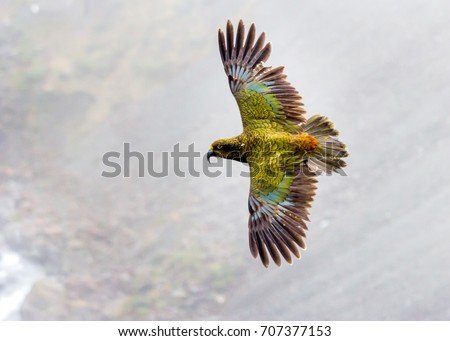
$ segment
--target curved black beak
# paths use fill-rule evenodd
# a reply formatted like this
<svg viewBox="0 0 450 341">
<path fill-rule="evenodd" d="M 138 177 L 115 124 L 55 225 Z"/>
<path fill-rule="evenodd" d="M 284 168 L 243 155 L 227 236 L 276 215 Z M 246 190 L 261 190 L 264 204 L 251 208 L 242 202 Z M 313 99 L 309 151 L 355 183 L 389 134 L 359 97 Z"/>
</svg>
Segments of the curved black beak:
<svg viewBox="0 0 450 341">
<path fill-rule="evenodd" d="M 213 150 L 211 148 L 207 153 L 207 160 L 209 164 L 210 162 L 210 158 L 211 156 L 215 156 L 215 154 Z"/>
</svg>

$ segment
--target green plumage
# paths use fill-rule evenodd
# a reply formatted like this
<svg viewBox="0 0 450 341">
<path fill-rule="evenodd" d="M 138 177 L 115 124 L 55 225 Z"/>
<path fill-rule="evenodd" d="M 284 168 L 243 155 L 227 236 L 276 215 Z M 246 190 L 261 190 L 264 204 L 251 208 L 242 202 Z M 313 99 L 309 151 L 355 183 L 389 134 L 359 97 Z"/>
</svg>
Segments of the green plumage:
<svg viewBox="0 0 450 341">
<path fill-rule="evenodd" d="M 243 21 L 239 22 L 235 39 L 233 27 L 229 20 L 227 24 L 226 37 L 219 29 L 219 48 L 231 89 L 240 110 L 243 127 L 243 133 L 236 137 L 217 140 L 212 144 L 208 157 L 212 155 L 248 163 L 250 167 L 251 177 L 249 201 L 249 235 L 250 249 L 254 258 L 259 255 L 266 268 L 269 263 L 269 255 L 277 265 L 281 264 L 281 255 L 287 262 L 292 263 L 291 254 L 301 257 L 297 247 L 306 248 L 304 240 L 309 207 L 313 199 L 316 181 L 315 176 L 321 172 L 339 172 L 346 165 L 342 158 L 347 156 L 345 145 L 335 138 L 339 134 L 327 118 L 315 115 L 305 122 L 303 105 L 299 94 L 286 80 L 282 67 L 273 68 L 263 66 L 270 55 L 271 47 L 270 43 L 264 45 L 265 33 L 261 34 L 255 43 L 255 26 L 251 25 L 245 40 Z"/>
</svg>

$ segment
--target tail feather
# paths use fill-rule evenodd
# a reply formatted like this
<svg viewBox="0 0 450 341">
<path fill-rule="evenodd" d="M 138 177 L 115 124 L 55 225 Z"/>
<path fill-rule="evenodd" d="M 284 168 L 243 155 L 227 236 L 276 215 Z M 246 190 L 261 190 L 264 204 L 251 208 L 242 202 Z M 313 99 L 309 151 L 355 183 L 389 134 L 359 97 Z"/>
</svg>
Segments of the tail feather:
<svg viewBox="0 0 450 341">
<path fill-rule="evenodd" d="M 346 165 L 345 161 L 341 159 L 348 156 L 345 144 L 338 140 L 337 137 L 339 133 L 334 127 L 334 125 L 327 117 L 316 115 L 308 119 L 302 126 L 304 131 L 317 139 L 319 145 L 309 155 L 307 163 L 309 169 L 316 173 L 324 172 L 328 174 L 335 172 L 340 174 L 344 174 L 343 169 Z"/>
</svg>

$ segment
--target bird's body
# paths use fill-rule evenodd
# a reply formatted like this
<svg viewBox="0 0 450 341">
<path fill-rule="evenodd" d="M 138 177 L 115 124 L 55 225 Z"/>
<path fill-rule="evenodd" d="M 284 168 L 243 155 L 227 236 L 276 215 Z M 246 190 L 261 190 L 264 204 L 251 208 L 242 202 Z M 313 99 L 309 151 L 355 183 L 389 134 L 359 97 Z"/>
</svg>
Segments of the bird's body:
<svg viewBox="0 0 450 341">
<path fill-rule="evenodd" d="M 314 193 L 317 174 L 321 172 L 339 172 L 346 165 L 342 158 L 347 156 L 345 145 L 335 138 L 338 134 L 333 125 L 326 117 L 316 115 L 306 120 L 303 116 L 305 112 L 298 93 L 286 80 L 282 67 L 273 68 L 263 66 L 271 51 L 270 43 L 264 45 L 264 33 L 255 41 L 255 28 L 252 24 L 244 44 L 244 25 L 240 20 L 235 40 L 233 27 L 229 21 L 227 25 L 226 44 L 223 32 L 219 29 L 219 45 L 222 59 L 232 93 L 235 97 L 241 113 L 243 132 L 239 136 L 216 140 L 212 145 L 207 157 L 216 156 L 248 163 L 250 167 L 251 177 L 249 203 L 249 232 L 250 248 L 254 257 L 259 255 L 263 263 L 267 268 L 270 255 L 278 266 L 281 262 L 280 255 L 291 264 L 291 253 L 300 258 L 298 247 L 305 248 L 304 242 L 308 212 Z"/>
</svg>

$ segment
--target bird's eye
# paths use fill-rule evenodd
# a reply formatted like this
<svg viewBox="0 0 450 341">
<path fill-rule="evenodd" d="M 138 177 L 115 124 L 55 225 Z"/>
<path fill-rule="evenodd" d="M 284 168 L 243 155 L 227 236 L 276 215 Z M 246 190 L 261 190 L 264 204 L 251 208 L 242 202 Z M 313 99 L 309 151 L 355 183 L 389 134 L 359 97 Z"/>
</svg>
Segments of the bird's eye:
<svg viewBox="0 0 450 341">
<path fill-rule="evenodd" d="M 217 149 L 219 150 L 222 149 L 222 145 L 217 145 Z"/>
</svg>

